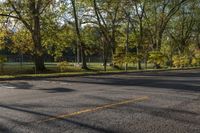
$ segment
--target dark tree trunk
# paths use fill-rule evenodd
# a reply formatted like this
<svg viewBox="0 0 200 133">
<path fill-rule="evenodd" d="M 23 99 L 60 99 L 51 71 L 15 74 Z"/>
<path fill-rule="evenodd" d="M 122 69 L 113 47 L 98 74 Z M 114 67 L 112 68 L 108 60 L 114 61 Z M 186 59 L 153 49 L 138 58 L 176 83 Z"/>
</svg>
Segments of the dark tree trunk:
<svg viewBox="0 0 200 133">
<path fill-rule="evenodd" d="M 147 56 L 146 58 L 145 56 L 145 68 L 147 71 L 148 67 Z"/>
<path fill-rule="evenodd" d="M 140 70 L 142 69 L 141 65 L 141 61 L 139 56 L 140 54 L 139 48 L 140 49 L 139 47 L 141 46 L 138 46 L 137 49 L 138 60 L 137 63 L 137 69 Z M 140 44 L 139 43 L 139 45 L 140 45 Z"/>
<path fill-rule="evenodd" d="M 104 71 L 107 71 L 107 59 L 104 59 L 103 67 L 104 65 Z"/>
<path fill-rule="evenodd" d="M 46 70 L 45 69 L 44 60 L 44 56 L 42 55 L 37 55 L 36 53 L 35 58 L 35 63 L 36 71 L 39 72 Z"/>
<path fill-rule="evenodd" d="M 86 69 L 87 70 L 88 69 L 86 59 L 85 51 L 83 45 L 81 47 L 81 53 L 82 57 L 81 55 L 82 61 L 82 69 Z"/>
<path fill-rule="evenodd" d="M 41 38 L 37 36 L 39 35 L 35 35 L 34 38 L 34 43 L 35 49 L 34 53 L 35 51 L 34 55 L 35 61 L 34 59 L 35 63 L 36 71 L 40 71 L 38 72 L 43 71 L 45 70 L 44 60 L 44 57 L 41 43 L 40 39 Z"/>
<path fill-rule="evenodd" d="M 104 46 L 103 49 L 103 61 L 104 71 L 107 71 L 107 49 L 105 43 L 102 45 Z"/>
<path fill-rule="evenodd" d="M 73 8 L 73 12 L 75 21 L 75 25 L 77 37 L 80 44 L 82 59 L 82 69 L 88 69 L 86 59 L 85 48 L 85 44 L 83 42 L 82 37 L 80 31 L 80 27 L 78 18 L 77 14 L 76 5 L 76 1 L 75 0 L 71 0 L 71 1 Z"/>
<path fill-rule="evenodd" d="M 40 28 L 36 28 L 33 34 L 33 41 L 35 48 L 34 55 L 35 61 L 34 59 L 35 63 L 35 67 L 37 72 L 39 71 L 40 72 L 45 70 L 44 59 L 43 49 L 42 46 L 41 41 L 40 30 L 37 30 Z M 35 27 L 37 27 L 36 25 Z"/>
<path fill-rule="evenodd" d="M 142 69 L 141 62 L 139 59 L 138 63 L 138 67 L 137 65 L 139 71 L 140 70 Z"/>
<path fill-rule="evenodd" d="M 34 26 L 33 24 L 32 37 L 33 41 L 35 50 L 34 53 L 35 61 L 35 65 L 36 71 L 44 71 L 45 69 L 44 60 L 44 56 L 43 49 L 41 41 L 42 40 L 41 35 L 40 19 L 39 12 L 39 8 L 34 5 L 36 5 L 35 0 L 33 3 L 32 1 L 31 7 L 30 7 L 32 11 L 33 17 L 33 22 Z"/>
</svg>

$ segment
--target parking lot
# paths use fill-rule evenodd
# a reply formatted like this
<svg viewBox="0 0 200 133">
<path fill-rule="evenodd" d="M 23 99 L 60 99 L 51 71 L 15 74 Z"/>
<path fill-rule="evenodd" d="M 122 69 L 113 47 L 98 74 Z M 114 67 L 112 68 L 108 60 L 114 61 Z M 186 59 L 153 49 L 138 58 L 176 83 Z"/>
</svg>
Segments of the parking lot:
<svg viewBox="0 0 200 133">
<path fill-rule="evenodd" d="M 115 132 L 124 133 L 142 133 L 146 132 L 151 133 L 200 133 L 200 70 L 184 70 L 182 71 L 148 72 L 138 73 L 128 73 L 108 75 L 100 75 L 73 77 L 47 78 L 28 80 L 22 80 L 0 81 L 0 132 L 23 133 L 62 133 L 66 132 L 81 133 Z"/>
</svg>

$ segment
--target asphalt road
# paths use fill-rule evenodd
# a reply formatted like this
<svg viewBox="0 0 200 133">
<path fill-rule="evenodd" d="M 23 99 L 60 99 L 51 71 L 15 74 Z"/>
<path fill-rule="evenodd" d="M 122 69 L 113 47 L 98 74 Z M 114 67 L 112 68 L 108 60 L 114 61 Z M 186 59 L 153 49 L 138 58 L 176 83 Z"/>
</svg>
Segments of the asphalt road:
<svg viewBox="0 0 200 133">
<path fill-rule="evenodd" d="M 118 74 L 112 75 L 88 76 L 77 77 L 55 78 L 32 80 L 24 80 L 0 81 L 0 132 L 4 133 L 8 132 L 13 133 L 93 133 L 106 132 L 110 133 L 114 132 L 123 133 L 200 133 L 200 70 L 186 70 L 184 71 L 158 72 Z"/>
</svg>

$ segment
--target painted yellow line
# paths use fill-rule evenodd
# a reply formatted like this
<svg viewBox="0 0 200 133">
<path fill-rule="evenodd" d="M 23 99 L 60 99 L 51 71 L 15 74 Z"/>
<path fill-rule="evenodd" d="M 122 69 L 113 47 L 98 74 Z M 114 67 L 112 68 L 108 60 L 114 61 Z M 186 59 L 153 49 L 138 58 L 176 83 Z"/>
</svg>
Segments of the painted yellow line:
<svg viewBox="0 0 200 133">
<path fill-rule="evenodd" d="M 138 98 L 137 98 L 125 100 L 115 103 L 109 104 L 104 105 L 89 109 L 87 109 L 75 112 L 68 114 L 60 115 L 51 117 L 51 118 L 43 120 L 38 121 L 35 123 L 41 123 L 55 120 L 59 119 L 63 119 L 68 118 L 74 116 L 75 116 L 86 113 L 93 112 L 94 112 L 105 109 L 117 106 L 128 104 L 142 101 L 147 100 L 150 98 L 146 96 Z"/>
</svg>

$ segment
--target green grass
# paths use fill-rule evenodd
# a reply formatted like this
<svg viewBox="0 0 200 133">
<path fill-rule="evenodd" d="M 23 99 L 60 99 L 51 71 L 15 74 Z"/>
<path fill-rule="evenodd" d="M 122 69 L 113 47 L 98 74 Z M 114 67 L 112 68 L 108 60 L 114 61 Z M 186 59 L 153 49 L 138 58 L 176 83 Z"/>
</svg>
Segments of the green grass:
<svg viewBox="0 0 200 133">
<path fill-rule="evenodd" d="M 35 72 L 34 65 L 33 63 L 23 63 L 22 65 L 19 63 L 5 63 L 3 69 L 4 67 L 3 71 L 0 71 L 0 79 L 10 79 L 15 78 L 30 77 L 49 77 L 62 76 L 77 75 L 94 74 L 105 73 L 104 70 L 104 66 L 103 68 L 102 63 L 88 63 L 89 70 L 84 70 L 79 67 L 75 66 L 74 65 L 73 63 L 69 63 L 69 65 L 66 72 L 60 72 L 59 68 L 57 67 L 57 63 L 54 63 L 46 62 L 45 65 L 47 69 L 46 71 L 38 74 L 39 73 Z M 106 73 L 120 72 L 124 72 L 124 70 L 119 70 L 110 66 L 107 66 L 107 71 Z M 134 66 L 130 66 L 131 67 L 129 69 L 133 70 L 135 69 Z"/>
<path fill-rule="evenodd" d="M 34 65 L 33 63 L 23 63 L 22 65 L 19 63 L 5 63 L 3 67 L 3 71 L 0 70 L 0 75 L 13 75 L 30 74 L 34 74 L 38 72 L 35 72 Z M 41 74 L 49 74 L 56 73 L 60 73 L 60 71 L 58 67 L 57 68 L 57 63 L 50 63 L 46 62 L 45 65 L 47 69 L 46 71 Z M 103 71 L 103 65 L 102 67 L 101 63 L 88 63 L 88 66 L 90 70 L 89 72 L 92 71 Z M 81 69 L 80 67 L 74 66 L 73 62 L 72 64 L 71 62 L 68 67 L 66 72 L 70 73 L 81 72 L 86 72 L 86 71 Z M 107 67 L 109 71 L 116 70 L 109 66 Z"/>
<path fill-rule="evenodd" d="M 33 63 L 23 63 L 22 65 L 19 63 L 5 63 L 3 69 L 3 71 L 0 70 L 0 75 L 10 75 L 27 74 L 34 74 L 38 72 L 35 72 L 34 65 Z M 57 68 L 57 63 L 50 63 L 46 62 L 45 65 L 47 69 L 43 74 L 48 73 L 46 74 L 56 73 L 60 73 L 60 71 L 58 67 Z M 99 71 L 103 71 L 104 69 L 102 65 L 102 63 L 88 63 L 89 71 L 95 71 L 95 72 Z M 85 72 L 85 70 L 83 70 L 79 67 L 75 66 L 74 65 L 73 63 L 69 63 L 68 67 L 66 72 Z M 107 66 L 107 70 L 109 71 L 118 70 L 110 66 Z"/>
<path fill-rule="evenodd" d="M 46 62 L 45 65 L 47 69 L 46 71 L 38 74 L 38 72 L 36 75 L 34 68 L 34 64 L 32 63 L 25 63 L 22 65 L 19 64 L 21 63 L 5 63 L 4 66 L 4 70 L 0 72 L 0 79 L 6 79 L 25 78 L 46 77 L 54 77 L 69 76 L 93 74 L 104 74 L 125 72 L 124 68 L 120 70 L 112 67 L 111 66 L 107 66 L 107 71 L 105 72 L 103 68 L 102 63 L 88 63 L 88 66 L 90 70 L 84 70 L 79 67 L 73 65 L 75 64 L 71 63 L 70 63 L 68 67 L 66 72 L 60 72 L 60 70 L 58 68 L 56 63 L 50 63 Z M 167 68 L 155 70 L 151 67 L 154 65 L 150 64 L 148 66 L 148 70 L 137 70 L 135 64 L 131 64 L 133 65 L 129 65 L 128 72 L 132 72 L 151 71 L 170 70 L 178 70 L 176 69 L 167 69 Z M 144 63 L 142 66 L 143 66 L 144 69 Z"/>
</svg>

